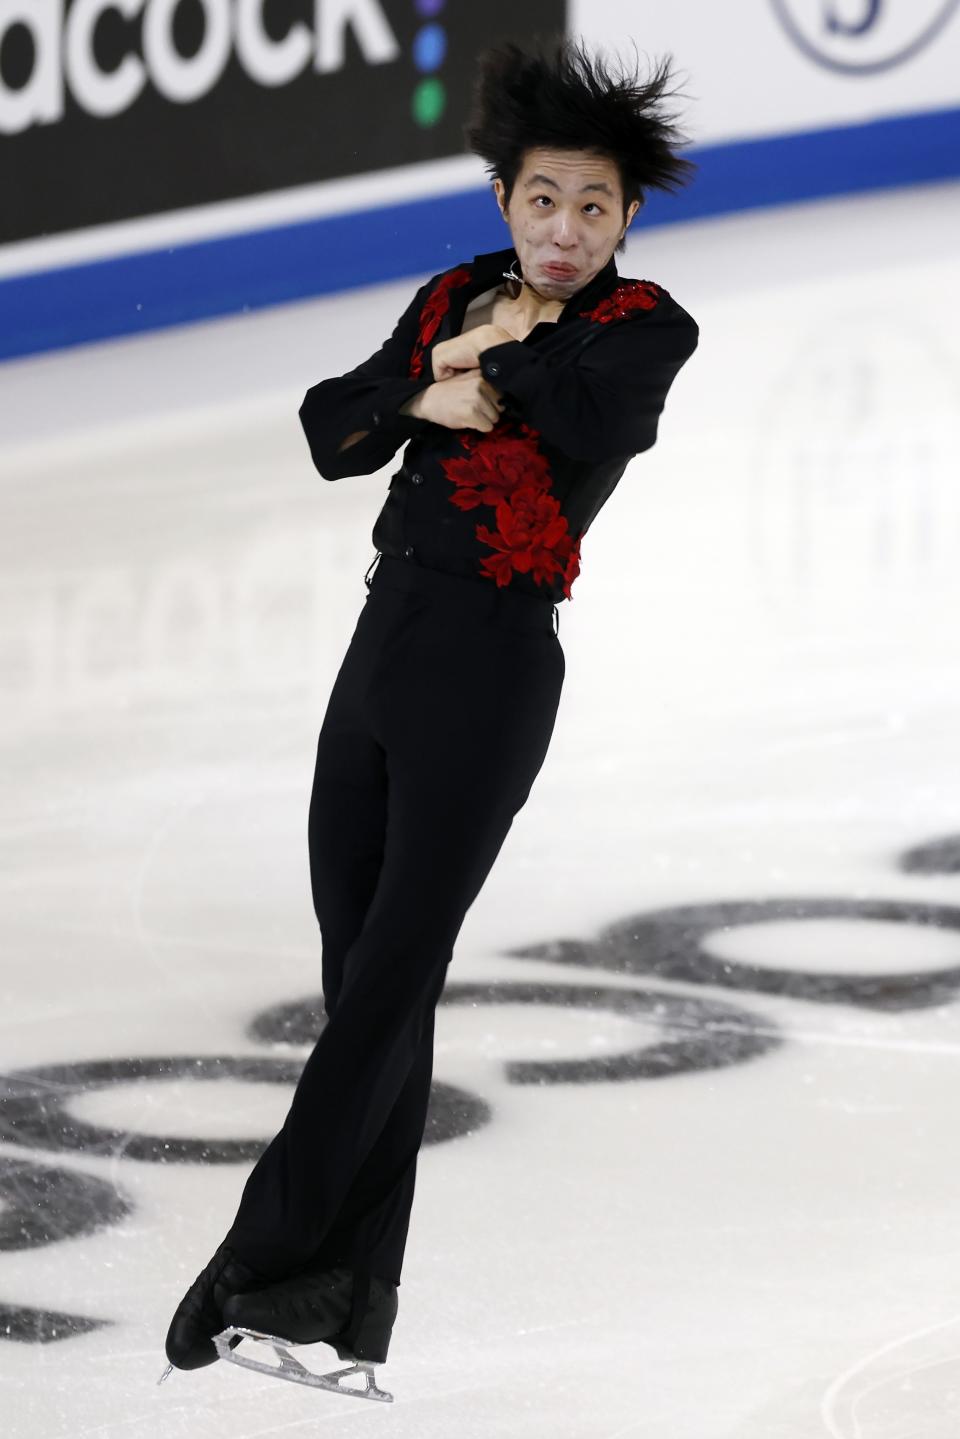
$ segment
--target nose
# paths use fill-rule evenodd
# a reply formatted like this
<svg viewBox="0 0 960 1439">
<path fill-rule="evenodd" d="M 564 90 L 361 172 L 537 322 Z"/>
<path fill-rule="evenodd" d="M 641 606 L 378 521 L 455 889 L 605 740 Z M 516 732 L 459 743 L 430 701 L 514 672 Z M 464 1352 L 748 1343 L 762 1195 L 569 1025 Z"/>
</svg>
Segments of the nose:
<svg viewBox="0 0 960 1439">
<path fill-rule="evenodd" d="M 576 231 L 574 218 L 565 211 L 560 211 L 556 217 L 553 229 L 554 240 L 556 244 L 567 247 L 576 243 Z"/>
</svg>

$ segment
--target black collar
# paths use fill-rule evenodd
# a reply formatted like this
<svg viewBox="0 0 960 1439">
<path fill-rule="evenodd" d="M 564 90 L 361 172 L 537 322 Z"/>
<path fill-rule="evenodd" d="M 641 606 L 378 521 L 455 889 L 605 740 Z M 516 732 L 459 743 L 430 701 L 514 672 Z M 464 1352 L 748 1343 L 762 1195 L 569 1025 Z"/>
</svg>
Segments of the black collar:
<svg viewBox="0 0 960 1439">
<path fill-rule="evenodd" d="M 502 282 L 504 272 L 509 270 L 514 261 L 519 271 L 519 257 L 514 247 L 510 246 L 501 250 L 474 255 L 471 267 L 472 277 L 469 283 L 454 293 L 464 301 L 464 307 L 477 295 L 481 294 Z M 557 323 L 567 322 L 576 316 L 577 312 L 603 296 L 614 284 L 619 277 L 614 253 L 602 268 L 584 287 L 571 295 L 565 303 Z"/>
</svg>

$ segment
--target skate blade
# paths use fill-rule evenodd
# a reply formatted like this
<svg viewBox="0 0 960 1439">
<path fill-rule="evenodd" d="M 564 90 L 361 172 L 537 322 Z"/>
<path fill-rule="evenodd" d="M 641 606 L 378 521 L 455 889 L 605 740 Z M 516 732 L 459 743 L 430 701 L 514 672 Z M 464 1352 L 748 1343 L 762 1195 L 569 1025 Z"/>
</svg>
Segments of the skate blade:
<svg viewBox="0 0 960 1439">
<path fill-rule="evenodd" d="M 281 1337 L 238 1326 L 229 1326 L 213 1339 L 219 1357 L 233 1364 L 290 1381 L 349 1396 L 393 1403 L 393 1395 L 377 1386 L 374 1380 L 374 1364 L 369 1361 L 358 1360 L 344 1368 L 326 1373 L 314 1373 L 289 1352 L 290 1348 L 313 1349 L 314 1345 L 300 1345 Z M 243 1340 L 251 1340 L 256 1351 L 272 1350 L 274 1361 L 253 1358 L 253 1354 L 244 1351 Z M 343 1382 L 351 1376 L 360 1376 L 366 1381 L 362 1388 Z"/>
</svg>

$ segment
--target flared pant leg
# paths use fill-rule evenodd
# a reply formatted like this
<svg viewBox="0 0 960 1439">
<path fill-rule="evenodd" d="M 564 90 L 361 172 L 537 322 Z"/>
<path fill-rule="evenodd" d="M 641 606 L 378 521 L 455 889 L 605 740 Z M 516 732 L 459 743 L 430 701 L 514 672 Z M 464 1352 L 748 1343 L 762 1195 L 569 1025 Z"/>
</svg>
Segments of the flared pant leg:
<svg viewBox="0 0 960 1439">
<path fill-rule="evenodd" d="M 543 764 L 553 730 L 564 676 L 564 658 L 548 612 L 536 606 L 537 622 L 519 625 L 520 609 L 485 602 L 485 588 L 469 581 L 423 593 L 390 587 L 389 576 L 371 589 L 331 694 L 319 739 L 309 824 L 312 884 L 323 944 L 323 984 L 328 1019 L 301 1074 L 286 1120 L 248 1178 L 229 1240 L 253 1268 L 280 1276 L 321 1254 L 399 1281 L 432 1077 L 435 1013 L 458 932 Z"/>
</svg>

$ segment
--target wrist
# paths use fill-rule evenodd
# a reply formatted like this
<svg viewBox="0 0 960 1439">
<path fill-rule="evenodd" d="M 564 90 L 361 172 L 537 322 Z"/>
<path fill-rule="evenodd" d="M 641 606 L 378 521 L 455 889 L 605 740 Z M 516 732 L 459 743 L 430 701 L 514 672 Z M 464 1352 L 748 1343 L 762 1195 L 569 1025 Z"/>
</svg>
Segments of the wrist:
<svg viewBox="0 0 960 1439">
<path fill-rule="evenodd" d="M 398 414 L 406 416 L 416 417 L 420 417 L 421 413 L 421 404 L 422 396 L 426 391 L 422 390 L 417 392 L 406 401 L 398 410 Z"/>
<path fill-rule="evenodd" d="M 400 408 L 398 412 L 401 415 L 416 418 L 425 418 L 423 406 L 424 398 L 437 382 L 433 382 L 411 396 Z"/>
</svg>

